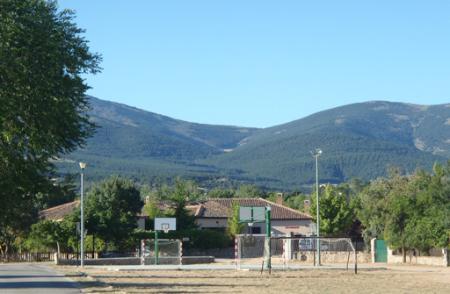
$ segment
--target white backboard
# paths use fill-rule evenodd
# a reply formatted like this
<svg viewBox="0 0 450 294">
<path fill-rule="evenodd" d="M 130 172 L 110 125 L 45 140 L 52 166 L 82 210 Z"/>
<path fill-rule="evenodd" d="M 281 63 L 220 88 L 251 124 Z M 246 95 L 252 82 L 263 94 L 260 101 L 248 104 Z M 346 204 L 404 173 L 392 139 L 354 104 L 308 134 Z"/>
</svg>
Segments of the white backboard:
<svg viewBox="0 0 450 294">
<path fill-rule="evenodd" d="M 239 220 L 245 222 L 264 222 L 265 220 L 265 214 L 266 208 L 264 207 L 251 207 L 241 206 L 239 210 Z"/>
<path fill-rule="evenodd" d="M 155 218 L 154 225 L 154 230 L 157 231 L 162 231 L 169 230 L 167 231 L 176 230 L 176 218 Z"/>
</svg>

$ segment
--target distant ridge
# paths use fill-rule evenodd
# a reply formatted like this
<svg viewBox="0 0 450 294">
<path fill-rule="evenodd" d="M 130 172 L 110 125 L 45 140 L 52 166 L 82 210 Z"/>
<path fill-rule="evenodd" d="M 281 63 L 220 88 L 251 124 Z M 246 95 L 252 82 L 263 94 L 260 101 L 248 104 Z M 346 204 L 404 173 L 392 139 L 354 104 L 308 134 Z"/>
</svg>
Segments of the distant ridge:
<svg viewBox="0 0 450 294">
<path fill-rule="evenodd" d="M 177 176 L 192 178 L 206 186 L 229 185 L 241 182 L 252 183 L 268 188 L 288 190 L 302 188 L 313 183 L 313 161 L 309 152 L 319 146 L 324 152 L 320 160 L 320 176 L 323 181 L 336 183 L 356 177 L 366 180 L 385 175 L 388 166 L 399 166 L 409 173 L 418 168 L 429 169 L 435 161 L 444 162 L 450 158 L 450 104 L 428 106 L 384 101 L 372 101 L 347 105 L 319 112 L 301 119 L 277 126 L 262 129 L 241 127 L 198 124 L 175 119 L 122 104 L 89 97 L 91 108 L 91 119 L 100 127 L 84 149 L 63 158 L 59 165 L 62 172 L 77 171 L 71 161 L 82 159 L 89 162 L 91 179 L 98 179 L 114 173 L 132 177 L 142 181 L 164 181 Z"/>
</svg>

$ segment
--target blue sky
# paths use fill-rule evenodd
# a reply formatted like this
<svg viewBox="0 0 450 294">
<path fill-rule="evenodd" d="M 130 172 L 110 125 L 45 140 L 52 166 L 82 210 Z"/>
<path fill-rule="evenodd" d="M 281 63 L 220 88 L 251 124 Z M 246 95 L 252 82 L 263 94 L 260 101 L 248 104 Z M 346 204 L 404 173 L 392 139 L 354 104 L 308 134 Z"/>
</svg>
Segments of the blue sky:
<svg viewBox="0 0 450 294">
<path fill-rule="evenodd" d="M 373 1 L 274 1 L 252 1 L 140 0 L 119 1 L 107 0 L 59 0 L 60 8 L 70 8 L 76 11 L 76 21 L 80 27 L 84 28 L 92 50 L 103 54 L 103 72 L 95 76 L 88 76 L 87 80 L 92 88 L 88 93 L 99 98 L 123 103 L 184 120 L 203 123 L 266 127 L 294 120 L 325 109 L 346 104 L 371 100 L 386 100 L 425 104 L 449 103 L 450 99 L 450 1 L 419 0 Z"/>
</svg>

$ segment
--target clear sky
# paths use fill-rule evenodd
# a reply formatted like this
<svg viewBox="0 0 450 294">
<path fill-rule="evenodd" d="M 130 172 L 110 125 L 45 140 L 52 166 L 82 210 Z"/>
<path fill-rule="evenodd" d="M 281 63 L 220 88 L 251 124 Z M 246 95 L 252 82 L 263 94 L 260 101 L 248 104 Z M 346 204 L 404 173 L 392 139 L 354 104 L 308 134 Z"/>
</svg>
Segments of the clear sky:
<svg viewBox="0 0 450 294">
<path fill-rule="evenodd" d="M 86 36 L 93 50 L 103 55 L 103 73 L 86 78 L 92 88 L 88 93 L 99 98 L 120 102 L 154 112 L 185 120 L 203 123 L 266 127 L 300 118 L 321 110 L 350 103 L 374 100 L 400 101 L 421 104 L 450 103 L 450 1 L 423 0 L 323 1 L 203 0 L 159 0 L 60 0 L 60 8 L 70 8 L 76 11 L 78 25 L 86 30 Z"/>
</svg>

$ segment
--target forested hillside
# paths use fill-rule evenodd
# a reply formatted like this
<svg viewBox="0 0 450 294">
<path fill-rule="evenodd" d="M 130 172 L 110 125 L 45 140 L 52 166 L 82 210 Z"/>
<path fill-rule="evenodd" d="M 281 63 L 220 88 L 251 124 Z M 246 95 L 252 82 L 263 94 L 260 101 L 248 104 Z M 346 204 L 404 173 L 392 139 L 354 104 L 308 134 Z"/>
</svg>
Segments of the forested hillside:
<svg viewBox="0 0 450 294">
<path fill-rule="evenodd" d="M 293 122 L 261 130 L 246 140 L 246 144 L 231 153 L 212 158 L 206 162 L 225 168 L 239 169 L 259 177 L 267 177 L 279 180 L 290 186 L 300 183 L 313 183 L 314 165 L 310 152 L 319 146 L 323 151 L 320 161 L 321 177 L 323 181 L 340 182 L 355 177 L 370 179 L 384 175 L 389 166 L 398 166 L 408 173 L 419 167 L 429 169 L 435 161 L 444 161 L 450 156 L 450 105 L 424 106 L 377 101 L 344 106 L 321 112 Z"/>
<path fill-rule="evenodd" d="M 356 177 L 366 180 L 385 175 L 389 166 L 399 166 L 409 173 L 418 168 L 429 169 L 436 160 L 442 162 L 450 158 L 450 104 L 445 105 L 425 106 L 378 101 L 348 105 L 320 112 L 286 124 L 263 129 L 198 124 L 183 121 L 131 107 L 90 97 L 92 119 L 99 127 L 94 137 L 90 138 L 86 147 L 61 160 L 60 165 L 63 172 L 77 172 L 75 162 L 82 159 L 89 163 L 90 178 L 97 180 L 113 173 L 133 177 L 142 181 L 166 181 L 178 176 L 194 179 L 206 186 L 231 185 L 240 182 L 252 183 L 265 187 L 277 189 L 294 189 L 308 187 L 314 181 L 314 163 L 310 151 L 318 147 L 324 150 L 319 162 L 320 176 L 322 181 L 337 183 Z"/>
</svg>

